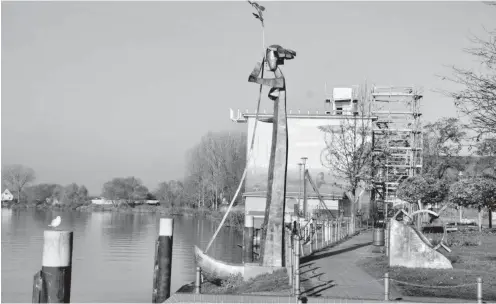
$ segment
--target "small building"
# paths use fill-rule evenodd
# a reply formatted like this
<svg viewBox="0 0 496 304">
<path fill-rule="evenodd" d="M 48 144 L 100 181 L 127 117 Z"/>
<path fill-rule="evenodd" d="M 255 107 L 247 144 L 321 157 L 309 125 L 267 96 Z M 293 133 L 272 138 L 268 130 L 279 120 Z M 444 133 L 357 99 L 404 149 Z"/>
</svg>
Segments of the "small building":
<svg viewBox="0 0 496 304">
<path fill-rule="evenodd" d="M 2 193 L 1 197 L 1 201 L 12 201 L 14 197 L 12 193 L 7 189 Z"/>
</svg>

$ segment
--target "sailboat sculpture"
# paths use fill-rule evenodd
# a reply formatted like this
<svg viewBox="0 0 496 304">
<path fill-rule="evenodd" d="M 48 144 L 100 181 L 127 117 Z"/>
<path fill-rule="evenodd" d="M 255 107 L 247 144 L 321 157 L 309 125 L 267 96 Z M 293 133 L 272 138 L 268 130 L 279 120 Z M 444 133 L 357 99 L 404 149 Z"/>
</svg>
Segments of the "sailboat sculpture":
<svg viewBox="0 0 496 304">
<path fill-rule="evenodd" d="M 285 191 L 287 164 L 287 128 L 286 105 L 286 90 L 284 77 L 278 65 L 283 64 L 285 59 L 292 59 L 297 55 L 293 50 L 285 49 L 278 45 L 271 45 L 266 50 L 266 55 L 262 62 L 258 62 L 247 81 L 271 87 L 268 97 L 274 101 L 274 118 L 272 122 L 275 130 L 272 140 L 276 143 L 272 147 L 270 157 L 267 198 L 268 217 L 264 220 L 267 230 L 266 239 L 275 240 L 270 242 L 265 242 L 263 263 L 265 266 L 284 265 L 282 250 L 283 232 L 280 227 L 284 225 L 284 217 Z M 218 279 L 226 279 L 232 276 L 240 275 L 245 279 L 252 277 L 254 273 L 261 274 L 265 272 L 271 272 L 270 267 L 252 271 L 259 266 L 253 265 L 228 263 L 217 260 L 209 256 L 195 245 L 194 249 L 197 265 L 201 267 L 202 273 L 208 277 Z M 263 79 L 263 65 L 265 60 L 270 71 L 274 73 L 275 78 Z M 246 176 L 246 167 L 242 179 Z M 252 146 L 255 135 L 253 133 Z"/>
</svg>

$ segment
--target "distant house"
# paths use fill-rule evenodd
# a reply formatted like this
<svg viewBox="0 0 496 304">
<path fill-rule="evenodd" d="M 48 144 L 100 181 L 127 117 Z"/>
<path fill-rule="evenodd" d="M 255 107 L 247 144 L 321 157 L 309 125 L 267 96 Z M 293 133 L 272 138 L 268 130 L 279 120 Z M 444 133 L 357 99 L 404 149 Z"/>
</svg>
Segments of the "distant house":
<svg viewBox="0 0 496 304">
<path fill-rule="evenodd" d="M 1 197 L 1 201 L 12 201 L 14 197 L 11 192 L 7 189 L 2 193 Z"/>
<path fill-rule="evenodd" d="M 104 198 L 96 198 L 91 200 L 92 204 L 99 205 L 113 205 L 113 201 L 112 200 L 108 200 Z"/>
<path fill-rule="evenodd" d="M 102 197 L 98 198 L 96 198 L 91 200 L 92 204 L 97 205 L 114 205 L 112 204 L 120 205 L 121 203 L 125 203 L 128 201 L 124 200 L 109 200 Z M 158 200 L 144 200 L 142 201 L 135 201 L 134 203 L 137 205 L 141 204 L 156 205 L 160 204 L 160 201 Z"/>
</svg>

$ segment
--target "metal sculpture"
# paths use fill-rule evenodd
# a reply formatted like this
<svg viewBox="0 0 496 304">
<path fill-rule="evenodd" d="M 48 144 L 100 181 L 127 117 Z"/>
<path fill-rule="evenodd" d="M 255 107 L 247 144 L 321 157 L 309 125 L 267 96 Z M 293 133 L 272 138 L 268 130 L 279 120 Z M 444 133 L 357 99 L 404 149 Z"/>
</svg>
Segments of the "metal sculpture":
<svg viewBox="0 0 496 304">
<path fill-rule="evenodd" d="M 286 188 L 288 140 L 286 105 L 286 88 L 284 76 L 279 66 L 284 64 L 284 60 L 288 60 L 292 59 L 296 56 L 296 52 L 282 47 L 278 45 L 271 45 L 266 50 L 265 58 L 258 62 L 249 77 L 247 81 L 271 87 L 268 96 L 274 103 L 274 111 L 271 153 L 269 162 L 268 185 L 265 215 L 262 233 L 262 242 L 261 246 L 262 260 L 262 265 L 267 266 L 283 266 L 284 256 L 284 219 Z M 267 79 L 260 75 L 262 71 L 265 60 L 267 64 L 268 70 L 274 73 L 275 78 Z"/>
</svg>

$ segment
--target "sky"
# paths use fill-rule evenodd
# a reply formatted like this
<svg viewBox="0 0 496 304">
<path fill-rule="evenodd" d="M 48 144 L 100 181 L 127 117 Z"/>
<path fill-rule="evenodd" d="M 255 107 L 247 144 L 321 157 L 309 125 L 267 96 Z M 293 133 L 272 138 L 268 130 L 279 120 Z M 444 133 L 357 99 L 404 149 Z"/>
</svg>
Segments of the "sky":
<svg viewBox="0 0 496 304">
<path fill-rule="evenodd" d="M 260 22 L 252 16 L 254 9 L 245 1 L 216 2 L 1 2 L 1 164 L 22 164 L 36 170 L 37 182 L 51 182 L 65 185 L 73 182 L 86 185 L 92 195 L 100 194 L 103 183 L 115 177 L 136 176 L 151 190 L 161 181 L 184 178 L 186 162 L 185 154 L 207 131 L 246 130 L 246 125 L 229 121 L 229 108 L 255 110 L 259 86 L 247 82 L 248 75 L 262 55 L 262 39 Z M 422 109 L 425 122 L 458 114 L 451 100 L 434 91 L 438 89 L 457 89 L 437 75 L 450 75 L 449 65 L 478 69 L 478 63 L 462 50 L 472 45 L 468 38 L 472 33 L 487 38 L 486 30 L 496 28 L 496 7 L 474 2 L 263 2 L 265 8 L 265 45 L 278 44 L 296 51 L 298 55 L 282 67 L 286 80 L 288 109 L 323 110 L 325 97 L 324 86 L 345 86 L 362 83 L 403 86 L 416 85 L 425 88 Z M 270 109 L 273 105 L 264 92 L 262 108 Z"/>
</svg>

